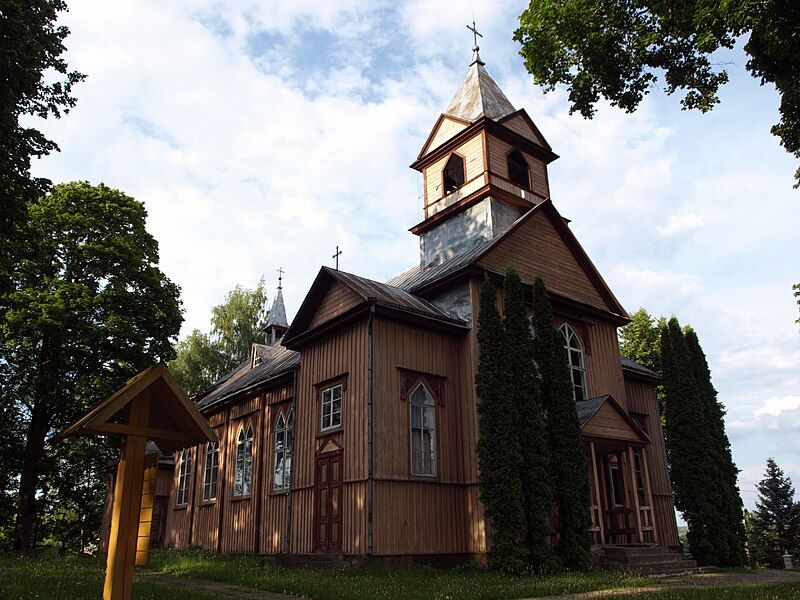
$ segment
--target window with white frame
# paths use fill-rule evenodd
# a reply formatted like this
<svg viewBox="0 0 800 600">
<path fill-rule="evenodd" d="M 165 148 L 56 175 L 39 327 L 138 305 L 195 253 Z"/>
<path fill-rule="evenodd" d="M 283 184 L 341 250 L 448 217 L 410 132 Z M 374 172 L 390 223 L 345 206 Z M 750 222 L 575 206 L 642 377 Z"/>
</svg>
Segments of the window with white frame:
<svg viewBox="0 0 800 600">
<path fill-rule="evenodd" d="M 322 390 L 321 401 L 321 425 L 320 429 L 323 431 L 339 427 L 342 421 L 342 405 L 343 387 L 341 383 Z"/>
<path fill-rule="evenodd" d="M 252 424 L 248 423 L 247 428 L 240 429 L 237 438 L 236 456 L 234 478 L 234 496 L 241 496 L 250 494 L 252 487 L 252 466 L 253 458 L 252 454 L 253 444 L 253 431 Z"/>
<path fill-rule="evenodd" d="M 291 474 L 293 439 L 294 411 L 290 410 L 285 420 L 282 413 L 278 415 L 275 426 L 274 443 L 274 466 L 273 489 L 277 491 L 289 490 L 291 482 Z"/>
<path fill-rule="evenodd" d="M 217 492 L 218 468 L 219 443 L 215 441 L 206 444 L 204 459 L 204 468 L 203 491 L 202 497 L 204 501 L 215 500 Z"/>
<path fill-rule="evenodd" d="M 189 487 L 189 483 L 191 475 L 191 449 L 184 449 L 181 454 L 178 478 L 178 482 L 176 500 L 176 505 L 182 506 L 188 504 Z"/>
<path fill-rule="evenodd" d="M 586 386 L 584 352 L 582 344 L 579 337 L 574 330 L 569 324 L 565 323 L 559 329 L 564 339 L 568 357 L 568 362 L 572 379 L 574 398 L 576 402 L 586 399 Z"/>
<path fill-rule="evenodd" d="M 409 396 L 410 424 L 411 474 L 423 476 L 436 476 L 436 437 L 435 402 L 427 387 L 421 382 Z"/>
</svg>

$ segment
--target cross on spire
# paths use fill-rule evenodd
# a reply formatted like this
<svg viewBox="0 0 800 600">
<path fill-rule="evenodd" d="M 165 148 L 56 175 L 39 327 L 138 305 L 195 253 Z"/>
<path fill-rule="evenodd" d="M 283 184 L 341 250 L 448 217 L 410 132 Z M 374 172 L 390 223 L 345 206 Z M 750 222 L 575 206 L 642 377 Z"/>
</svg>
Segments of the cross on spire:
<svg viewBox="0 0 800 600">
<path fill-rule="evenodd" d="M 481 60 L 479 54 L 478 37 L 483 37 L 483 35 L 478 32 L 475 21 L 474 16 L 473 17 L 472 26 L 468 25 L 465 27 L 473 33 L 474 46 L 473 44 L 473 59 L 471 65 L 477 63 L 481 65 L 485 64 Z"/>
<path fill-rule="evenodd" d="M 338 272 L 339 268 L 339 257 L 342 253 L 341 249 L 340 251 L 338 244 L 336 247 L 336 251 L 332 258 L 334 258 L 336 262 L 336 266 L 335 267 Z"/>
<path fill-rule="evenodd" d="M 278 290 L 282 290 L 282 275 L 286 272 L 281 268 L 283 267 L 279 267 L 277 270 L 278 274 L 279 272 L 278 284 L 277 288 Z"/>
</svg>

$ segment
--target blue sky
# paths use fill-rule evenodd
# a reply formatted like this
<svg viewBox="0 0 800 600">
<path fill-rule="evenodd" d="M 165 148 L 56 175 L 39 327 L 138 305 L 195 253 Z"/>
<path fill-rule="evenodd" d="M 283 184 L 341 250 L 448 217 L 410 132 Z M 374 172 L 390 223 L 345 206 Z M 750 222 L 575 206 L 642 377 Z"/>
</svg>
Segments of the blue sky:
<svg viewBox="0 0 800 600">
<path fill-rule="evenodd" d="M 708 115 L 680 111 L 679 97 L 651 94 L 634 115 L 605 105 L 591 122 L 569 114 L 564 89 L 544 95 L 525 73 L 512 34 L 525 3 L 351 0 L 312 2 L 132 1 L 96 2 L 72 0 L 63 21 L 73 31 L 67 42 L 70 66 L 89 75 L 76 90 L 78 105 L 68 117 L 43 124 L 63 151 L 35 164 L 35 173 L 59 181 L 85 179 L 119 188 L 147 204 L 149 229 L 160 242 L 162 268 L 182 288 L 186 321 L 183 332 L 208 326 L 209 311 L 237 282 L 252 287 L 263 274 L 273 287 L 278 266 L 284 267 L 287 310 L 292 316 L 321 264 L 330 264 L 335 245 L 343 247 L 342 269 L 383 280 L 418 261 L 417 239 L 406 230 L 421 219 L 421 177 L 408 167 L 466 72 L 473 40 L 465 27 L 475 13 L 483 38 L 480 42 L 486 66 L 516 107 L 525 107 L 560 157 L 550 168 L 551 196 L 621 301 L 631 311 L 643 305 L 655 315 L 675 315 L 697 328 L 723 402 L 746 505 L 751 506 L 766 458 L 771 455 L 800 484 L 800 325 L 790 286 L 800 279 L 800 192 L 792 189 L 795 162 L 768 131 L 778 118 L 778 95 L 748 76 L 741 48 L 719 57 L 728 67 L 732 82 L 721 91 L 722 103 Z"/>
</svg>

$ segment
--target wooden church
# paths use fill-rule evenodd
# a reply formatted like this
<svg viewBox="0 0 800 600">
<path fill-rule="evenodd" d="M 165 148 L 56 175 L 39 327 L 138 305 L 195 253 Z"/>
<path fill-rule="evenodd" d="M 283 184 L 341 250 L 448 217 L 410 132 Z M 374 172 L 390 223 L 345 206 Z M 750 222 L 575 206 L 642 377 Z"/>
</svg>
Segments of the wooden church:
<svg viewBox="0 0 800 600">
<path fill-rule="evenodd" d="M 491 547 L 477 485 L 475 372 L 477 363 L 476 323 L 479 285 L 487 274 L 501 284 L 506 267 L 514 264 L 529 287 L 538 273 L 545 279 L 569 356 L 576 404 L 588 458 L 594 542 L 599 545 L 644 543 L 672 548 L 679 545 L 656 394 L 658 375 L 621 357 L 616 329 L 629 321 L 627 313 L 601 276 L 551 199 L 548 165 L 558 157 L 524 109 L 515 109 L 486 70 L 476 47 L 468 73 L 447 109 L 440 115 L 412 167 L 421 173 L 424 184 L 424 220 L 409 229 L 420 241 L 420 264 L 384 283 L 323 266 L 289 326 L 280 287 L 270 316 L 264 345 L 254 345 L 251 358 L 194 400 L 220 440 L 177 454 L 166 516 L 166 547 L 200 546 L 222 552 L 307 557 L 318 555 L 466 559 L 485 556 Z"/>
</svg>

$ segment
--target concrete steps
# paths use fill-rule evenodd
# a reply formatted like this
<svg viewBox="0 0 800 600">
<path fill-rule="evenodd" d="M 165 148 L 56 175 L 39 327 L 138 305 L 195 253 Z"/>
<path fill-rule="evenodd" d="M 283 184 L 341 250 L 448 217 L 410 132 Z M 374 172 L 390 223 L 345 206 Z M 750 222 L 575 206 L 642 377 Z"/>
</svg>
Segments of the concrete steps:
<svg viewBox="0 0 800 600">
<path fill-rule="evenodd" d="M 696 561 L 685 559 L 682 553 L 660 546 L 639 544 L 641 545 L 611 545 L 603 546 L 596 550 L 594 557 L 596 566 L 601 569 L 633 572 L 651 576 L 668 576 L 700 572 L 705 569 L 697 567 Z"/>
</svg>

